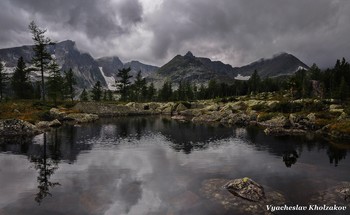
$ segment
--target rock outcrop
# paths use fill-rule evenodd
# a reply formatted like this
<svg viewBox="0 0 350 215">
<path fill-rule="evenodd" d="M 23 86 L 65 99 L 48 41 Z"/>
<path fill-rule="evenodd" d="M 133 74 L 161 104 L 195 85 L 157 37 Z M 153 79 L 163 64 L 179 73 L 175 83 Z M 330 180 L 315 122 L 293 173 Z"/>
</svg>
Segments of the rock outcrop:
<svg viewBox="0 0 350 215">
<path fill-rule="evenodd" d="M 324 190 L 322 190 L 314 195 L 311 199 L 310 203 L 313 204 L 323 205 L 323 204 L 327 205 L 332 204 L 336 204 L 340 206 L 342 205 L 345 206 L 350 207 L 350 182 L 343 182 L 339 184 Z"/>
<path fill-rule="evenodd" d="M 266 205 L 282 205 L 287 203 L 286 198 L 280 193 L 269 189 L 265 189 L 260 185 L 250 179 L 237 179 L 232 181 L 225 179 L 210 179 L 202 182 L 202 185 L 200 189 L 200 194 L 204 197 L 230 211 L 237 211 L 238 214 L 272 214 L 266 209 Z M 231 189 L 234 189 L 234 194 L 232 193 Z M 232 188 L 228 191 L 227 187 Z"/>
<path fill-rule="evenodd" d="M 6 120 L 0 120 L 0 137 L 6 137 L 25 136 L 33 136 L 43 132 L 40 130 L 34 125 L 28 122 L 18 119 L 8 119 Z"/>
<path fill-rule="evenodd" d="M 245 177 L 246 178 L 239 179 L 235 179 L 226 183 L 224 186 L 228 191 L 234 195 L 248 200 L 257 202 L 265 198 L 264 188 L 259 184 L 252 180 L 252 179 Z"/>
</svg>

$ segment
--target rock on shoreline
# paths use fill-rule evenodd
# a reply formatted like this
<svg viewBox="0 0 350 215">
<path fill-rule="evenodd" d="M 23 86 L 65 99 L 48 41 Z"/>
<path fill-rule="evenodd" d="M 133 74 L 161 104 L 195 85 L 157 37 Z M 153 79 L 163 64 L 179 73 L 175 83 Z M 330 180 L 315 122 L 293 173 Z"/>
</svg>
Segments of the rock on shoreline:
<svg viewBox="0 0 350 215">
<path fill-rule="evenodd" d="M 0 120 L 0 137 L 9 137 L 22 136 L 27 137 L 36 135 L 41 133 L 42 131 L 39 129 L 34 125 L 28 122 L 18 119 L 7 119 L 5 120 Z"/>
</svg>

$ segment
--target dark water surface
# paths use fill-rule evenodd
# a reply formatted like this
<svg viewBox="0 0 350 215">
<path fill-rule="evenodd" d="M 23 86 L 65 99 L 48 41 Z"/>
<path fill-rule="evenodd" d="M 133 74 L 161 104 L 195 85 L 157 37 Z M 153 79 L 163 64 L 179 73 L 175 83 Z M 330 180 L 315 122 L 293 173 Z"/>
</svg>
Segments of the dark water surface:
<svg viewBox="0 0 350 215">
<path fill-rule="evenodd" d="M 247 176 L 284 194 L 292 204 L 307 204 L 311 196 L 320 190 L 324 190 L 342 181 L 350 181 L 349 145 L 317 140 L 308 140 L 304 138 L 286 138 L 265 136 L 261 130 L 254 128 L 245 129 L 209 126 L 178 122 L 159 117 L 135 117 L 103 120 L 96 123 L 83 125 L 81 127 L 65 126 L 54 131 L 37 136 L 31 140 L 10 141 L 0 145 L 0 214 L 51 214 L 204 214 L 224 214 L 219 205 L 213 204 L 200 195 L 199 190 L 204 180 L 214 178 L 234 179 Z"/>
</svg>

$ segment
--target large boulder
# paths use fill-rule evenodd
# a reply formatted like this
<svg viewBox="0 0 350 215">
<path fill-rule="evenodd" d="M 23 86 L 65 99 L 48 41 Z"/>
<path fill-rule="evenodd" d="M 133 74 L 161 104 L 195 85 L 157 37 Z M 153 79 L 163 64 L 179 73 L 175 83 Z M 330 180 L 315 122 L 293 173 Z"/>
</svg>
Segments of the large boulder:
<svg viewBox="0 0 350 215">
<path fill-rule="evenodd" d="M 218 111 L 220 107 L 218 104 L 213 104 L 211 105 L 210 105 L 204 108 L 205 111 Z"/>
<path fill-rule="evenodd" d="M 68 120 L 73 120 L 78 123 L 83 123 L 92 122 L 99 119 L 98 115 L 94 114 L 78 113 L 71 113 L 67 115 L 65 119 Z"/>
<path fill-rule="evenodd" d="M 290 121 L 285 116 L 281 115 L 277 115 L 277 116 L 272 117 L 272 119 L 262 122 L 259 123 L 260 125 L 268 127 L 288 127 L 290 125 Z"/>
<path fill-rule="evenodd" d="M 180 103 L 181 104 L 178 104 L 176 108 L 176 112 L 180 112 L 188 109 L 184 104 Z"/>
<path fill-rule="evenodd" d="M 265 197 L 264 188 L 259 184 L 252 180 L 252 179 L 245 177 L 246 178 L 239 179 L 235 179 L 226 183 L 224 186 L 228 191 L 234 195 L 241 197 L 241 198 L 256 202 L 261 200 Z"/>
<path fill-rule="evenodd" d="M 198 122 L 207 123 L 218 122 L 222 119 L 222 115 L 218 111 L 214 111 L 212 112 L 211 112 L 194 117 L 193 116 L 192 122 Z"/>
<path fill-rule="evenodd" d="M 56 119 L 55 120 L 49 121 L 40 121 L 34 125 L 37 126 L 35 127 L 42 129 L 47 129 L 51 127 L 58 127 L 62 125 L 60 121 Z"/>
<path fill-rule="evenodd" d="M 341 183 L 326 189 L 318 192 L 313 196 L 311 197 L 310 204 L 324 205 L 330 205 L 328 204 L 343 206 L 350 207 L 350 182 L 341 182 Z"/>
<path fill-rule="evenodd" d="M 200 190 L 200 194 L 204 197 L 208 199 L 212 202 L 220 206 L 224 209 L 228 211 L 234 211 L 239 214 L 272 214 L 267 210 L 266 205 L 283 205 L 288 202 L 282 194 L 272 190 L 268 187 L 262 188 L 262 186 L 254 183 L 250 183 L 250 179 L 238 179 L 237 182 L 233 183 L 235 180 L 232 181 L 224 179 L 209 179 L 204 181 L 203 180 Z M 241 193 L 241 195 L 234 194 L 225 187 L 233 187 L 233 186 L 238 188 L 235 192 Z M 261 194 L 253 194 L 248 191 L 244 193 L 242 190 L 248 190 L 247 187 L 250 186 L 250 191 L 257 191 Z M 265 190 L 263 195 L 261 190 Z M 249 197 L 244 199 L 242 196 Z M 244 185 L 248 182 L 248 186 Z M 232 183 L 236 185 L 231 186 Z M 256 201 L 250 199 L 252 199 L 258 200 Z"/>
<path fill-rule="evenodd" d="M 28 122 L 18 119 L 7 119 L 5 120 L 0 120 L 0 136 L 3 137 L 25 136 L 33 136 L 43 132 L 39 129 L 34 125 Z"/>
<path fill-rule="evenodd" d="M 65 112 L 63 112 L 56 108 L 51 108 L 49 112 L 51 117 L 55 119 L 59 119 L 60 120 L 64 119 L 67 115 Z"/>
<path fill-rule="evenodd" d="M 249 124 L 250 118 L 247 114 L 243 113 L 233 113 L 228 116 L 228 122 L 229 124 L 238 125 L 245 125 Z"/>
<path fill-rule="evenodd" d="M 341 105 L 339 105 L 333 104 L 329 106 L 329 111 L 332 112 L 338 112 L 342 113 L 344 110 Z"/>
</svg>

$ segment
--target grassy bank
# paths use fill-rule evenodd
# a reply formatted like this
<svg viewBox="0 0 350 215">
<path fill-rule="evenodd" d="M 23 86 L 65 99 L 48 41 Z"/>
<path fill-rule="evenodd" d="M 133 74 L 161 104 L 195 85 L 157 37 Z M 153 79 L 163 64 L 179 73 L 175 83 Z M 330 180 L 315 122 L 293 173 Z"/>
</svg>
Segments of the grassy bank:
<svg viewBox="0 0 350 215">
<path fill-rule="evenodd" d="M 12 101 L 0 102 L 0 119 L 9 119 L 14 118 L 24 120 L 33 123 L 43 120 L 50 120 L 49 110 L 54 107 L 68 113 L 73 112 L 77 112 L 71 109 L 77 102 L 66 101 L 55 104 L 52 102 L 47 102 L 43 103 L 42 101 L 34 100 L 14 100 L 16 101 L 10 100 Z"/>
</svg>

